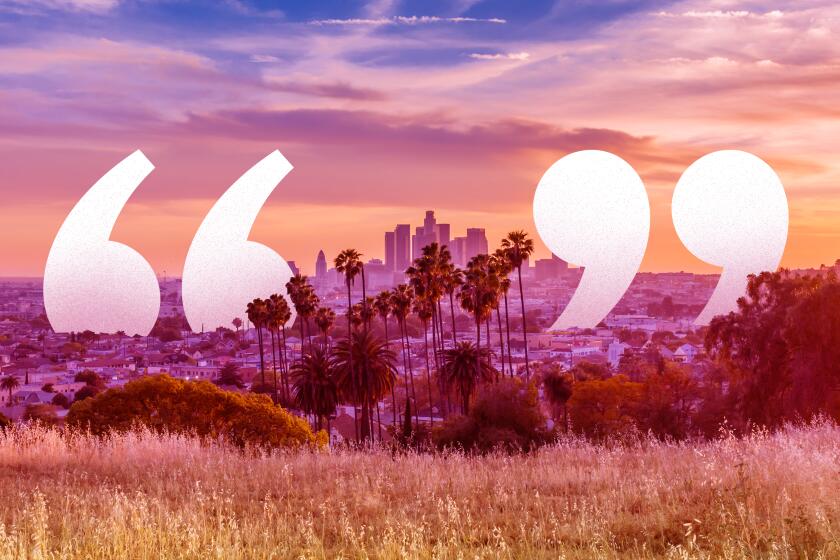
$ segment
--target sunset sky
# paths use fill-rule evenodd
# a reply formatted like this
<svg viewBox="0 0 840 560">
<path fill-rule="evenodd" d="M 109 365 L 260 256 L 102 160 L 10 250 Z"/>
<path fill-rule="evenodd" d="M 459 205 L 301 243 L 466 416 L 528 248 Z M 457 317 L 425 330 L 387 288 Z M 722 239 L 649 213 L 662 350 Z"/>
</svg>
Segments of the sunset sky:
<svg viewBox="0 0 840 560">
<path fill-rule="evenodd" d="M 574 150 L 594 148 L 611 151 L 631 163 L 646 182 L 652 213 L 651 237 L 642 270 L 716 271 L 683 249 L 670 221 L 670 195 L 683 169 L 698 157 L 718 149 L 743 149 L 760 156 L 776 170 L 786 187 L 791 214 L 789 239 L 782 266 L 799 267 L 833 263 L 840 255 L 840 9 L 836 0 L 777 2 L 613 0 L 565 0 L 522 2 L 495 0 L 250 1 L 130 0 L 0 0 L 0 276 L 40 276 L 53 238 L 66 214 L 94 181 L 135 149 L 142 149 L 157 168 L 138 189 L 117 224 L 112 238 L 135 247 L 160 274 L 179 275 L 190 240 L 215 199 L 243 172 L 276 148 L 295 166 L 259 215 L 252 236 L 312 273 L 319 248 L 330 257 L 349 245 L 372 257 L 383 258 L 383 232 L 398 223 L 418 225 L 429 208 L 459 236 L 466 227 L 487 227 L 491 248 L 509 229 L 524 228 L 537 237 L 531 213 L 534 188 L 552 162 Z M 539 242 L 538 257 L 549 254 Z"/>
</svg>

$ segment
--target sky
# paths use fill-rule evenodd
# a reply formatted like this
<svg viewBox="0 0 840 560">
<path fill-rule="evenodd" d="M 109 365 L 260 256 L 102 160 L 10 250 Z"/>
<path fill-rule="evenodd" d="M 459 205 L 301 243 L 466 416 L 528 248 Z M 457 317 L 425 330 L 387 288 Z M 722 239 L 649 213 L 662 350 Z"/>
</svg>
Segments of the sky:
<svg viewBox="0 0 840 560">
<path fill-rule="evenodd" d="M 400 223 L 420 224 L 428 208 L 458 236 L 468 227 L 486 227 L 492 249 L 509 229 L 526 229 L 537 239 L 537 257 L 549 255 L 536 234 L 532 213 L 534 190 L 545 170 L 560 157 L 580 149 L 605 149 L 625 159 L 640 173 L 649 194 L 652 215 L 651 236 L 641 270 L 715 272 L 681 245 L 670 219 L 671 194 L 682 171 L 700 156 L 719 149 L 745 149 L 774 167 L 785 186 L 790 208 L 790 231 L 782 265 L 795 268 L 830 264 L 840 257 L 840 4 L 828 0 L 767 1 L 563 0 L 372 0 L 366 1 L 0 0 L 0 276 L 41 276 L 51 242 L 68 211 L 98 178 L 136 149 L 141 149 L 157 167 L 136 191 L 117 222 L 112 237 L 137 249 L 160 274 L 179 275 L 191 239 L 215 199 L 243 173 L 276 148 L 296 167 L 277 188 L 258 217 L 250 238 L 268 245 L 312 275 L 318 249 L 332 258 L 341 248 L 354 247 L 370 258 L 383 258 L 383 232 Z"/>
</svg>

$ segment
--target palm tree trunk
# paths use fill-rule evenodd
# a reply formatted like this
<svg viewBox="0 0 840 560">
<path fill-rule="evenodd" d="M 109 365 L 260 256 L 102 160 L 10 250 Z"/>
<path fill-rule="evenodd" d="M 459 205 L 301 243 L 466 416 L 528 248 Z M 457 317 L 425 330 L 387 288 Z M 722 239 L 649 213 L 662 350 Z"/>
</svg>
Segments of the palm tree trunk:
<svg viewBox="0 0 840 560">
<path fill-rule="evenodd" d="M 452 331 L 453 347 L 457 344 L 456 329 L 455 313 L 454 300 L 454 290 L 449 293 L 450 306 L 452 327 Z"/>
<path fill-rule="evenodd" d="M 476 366 L 475 379 L 481 379 L 481 361 L 480 354 L 481 326 L 480 317 L 477 313 L 475 318 L 476 326 Z M 464 402 L 467 403 L 468 397 L 465 397 Z M 466 411 L 463 413 L 466 414 Z"/>
<path fill-rule="evenodd" d="M 430 365 L 428 349 L 428 320 L 423 322 L 424 327 L 425 349 L 426 372 L 429 403 L 430 425 L 434 425 L 433 421 L 432 400 L 431 380 L 430 371 Z"/>
<path fill-rule="evenodd" d="M 261 327 L 257 327 L 258 343 L 258 347 L 260 355 L 260 364 L 261 378 L 261 382 L 264 387 L 265 384 L 265 378 L 264 357 L 263 346 L 264 348 L 262 329 Z"/>
<path fill-rule="evenodd" d="M 437 317 L 439 329 L 439 342 L 441 354 L 445 350 L 444 339 L 444 322 L 443 317 L 442 306 L 439 298 L 437 301 Z"/>
<path fill-rule="evenodd" d="M 417 403 L 417 399 L 411 357 L 411 349 L 407 332 L 407 328 L 405 318 L 402 321 L 402 327 L 405 340 L 406 354 L 407 355 L 408 371 L 411 386 L 412 398 L 414 402 L 415 422 L 415 430 L 419 423 L 419 415 Z"/>
<path fill-rule="evenodd" d="M 279 400 L 278 387 L 277 372 L 277 368 L 275 348 L 275 332 L 273 329 L 269 329 L 270 339 L 271 339 L 272 357 L 273 376 L 274 386 L 274 397 L 275 403 Z"/>
<path fill-rule="evenodd" d="M 287 403 L 289 402 L 290 392 L 289 383 L 287 353 L 286 339 L 285 328 L 285 323 L 282 327 L 282 338 L 283 342 L 281 354 L 282 358 L 283 366 L 283 374 L 284 390 L 285 398 Z"/>
<path fill-rule="evenodd" d="M 508 353 L 508 357 L 509 367 L 511 377 L 512 379 L 514 375 L 514 371 L 512 361 L 512 351 L 510 333 L 509 313 L 507 291 L 504 291 L 505 315 L 506 333 Z"/>
<path fill-rule="evenodd" d="M 496 310 L 498 329 L 501 353 L 500 359 L 501 371 L 502 377 L 504 377 L 505 367 L 505 350 L 500 310 L 498 304 Z"/>
<path fill-rule="evenodd" d="M 348 327 L 348 356 L 351 378 L 353 381 L 353 389 L 354 393 L 358 393 L 357 388 L 355 385 L 355 371 L 353 366 L 352 327 L 351 313 L 352 307 L 352 300 L 350 279 L 348 278 L 346 282 L 347 287 L 348 305 L 347 319 Z M 354 403 L 354 425 L 356 438 L 357 442 L 360 438 L 359 425 L 356 413 L 356 408 Z"/>
<path fill-rule="evenodd" d="M 395 387 L 396 383 L 394 382 L 391 387 L 392 405 L 392 410 L 393 416 L 392 423 L 396 428 L 397 424 L 397 417 L 398 415 L 397 410 L 397 406 L 395 394 Z M 386 347 L 390 348 L 389 339 L 388 324 L 387 315 L 383 317 L 384 329 L 385 333 Z"/>
<path fill-rule="evenodd" d="M 522 327 L 525 350 L 526 370 L 526 383 L 530 381 L 530 373 L 527 338 L 527 330 L 524 299 L 524 293 L 521 270 L 521 263 L 517 268 L 518 272 L 518 276 L 520 296 L 522 319 Z"/>
</svg>

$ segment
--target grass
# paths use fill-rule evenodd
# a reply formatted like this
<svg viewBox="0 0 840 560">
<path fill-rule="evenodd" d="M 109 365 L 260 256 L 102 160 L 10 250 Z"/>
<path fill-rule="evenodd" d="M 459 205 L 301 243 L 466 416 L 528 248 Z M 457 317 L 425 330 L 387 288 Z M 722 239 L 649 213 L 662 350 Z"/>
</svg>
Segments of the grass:
<svg viewBox="0 0 840 560">
<path fill-rule="evenodd" d="M 278 454 L 256 457 L 182 437 L 134 433 L 103 440 L 35 427 L 16 427 L 0 437 L 0 558 L 568 558 L 840 558 L 840 426 L 825 422 L 807 426 L 791 426 L 780 432 L 691 444 L 668 444 L 642 438 L 634 443 L 605 447 L 571 439 L 529 455 L 469 457 L 458 454 L 392 454 L 387 451 Z"/>
</svg>

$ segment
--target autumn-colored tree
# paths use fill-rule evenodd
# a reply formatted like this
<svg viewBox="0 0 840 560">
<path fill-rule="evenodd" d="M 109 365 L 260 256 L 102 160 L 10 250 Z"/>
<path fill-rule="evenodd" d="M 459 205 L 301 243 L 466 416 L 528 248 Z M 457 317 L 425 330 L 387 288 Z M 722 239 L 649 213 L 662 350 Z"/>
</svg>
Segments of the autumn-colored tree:
<svg viewBox="0 0 840 560">
<path fill-rule="evenodd" d="M 274 405 L 269 397 L 250 393 L 237 393 L 225 391 L 206 381 L 189 382 L 175 379 L 167 375 L 155 375 L 131 381 L 121 388 L 112 388 L 99 395 L 73 404 L 67 417 L 67 424 L 72 428 L 88 430 L 95 435 L 129 431 L 139 425 L 160 433 L 187 433 L 213 441 L 220 440 L 242 448 L 256 447 L 265 449 L 308 446 L 319 447 L 326 443 L 326 433 L 313 434 L 305 420 L 296 417 Z"/>
<path fill-rule="evenodd" d="M 575 383 L 572 395 L 568 402 L 568 406 L 572 429 L 576 432 L 595 438 L 601 438 L 625 433 L 638 428 L 638 410 L 643 396 L 644 384 L 631 381 L 624 375 L 617 375 L 606 379 L 594 379 Z"/>
</svg>

